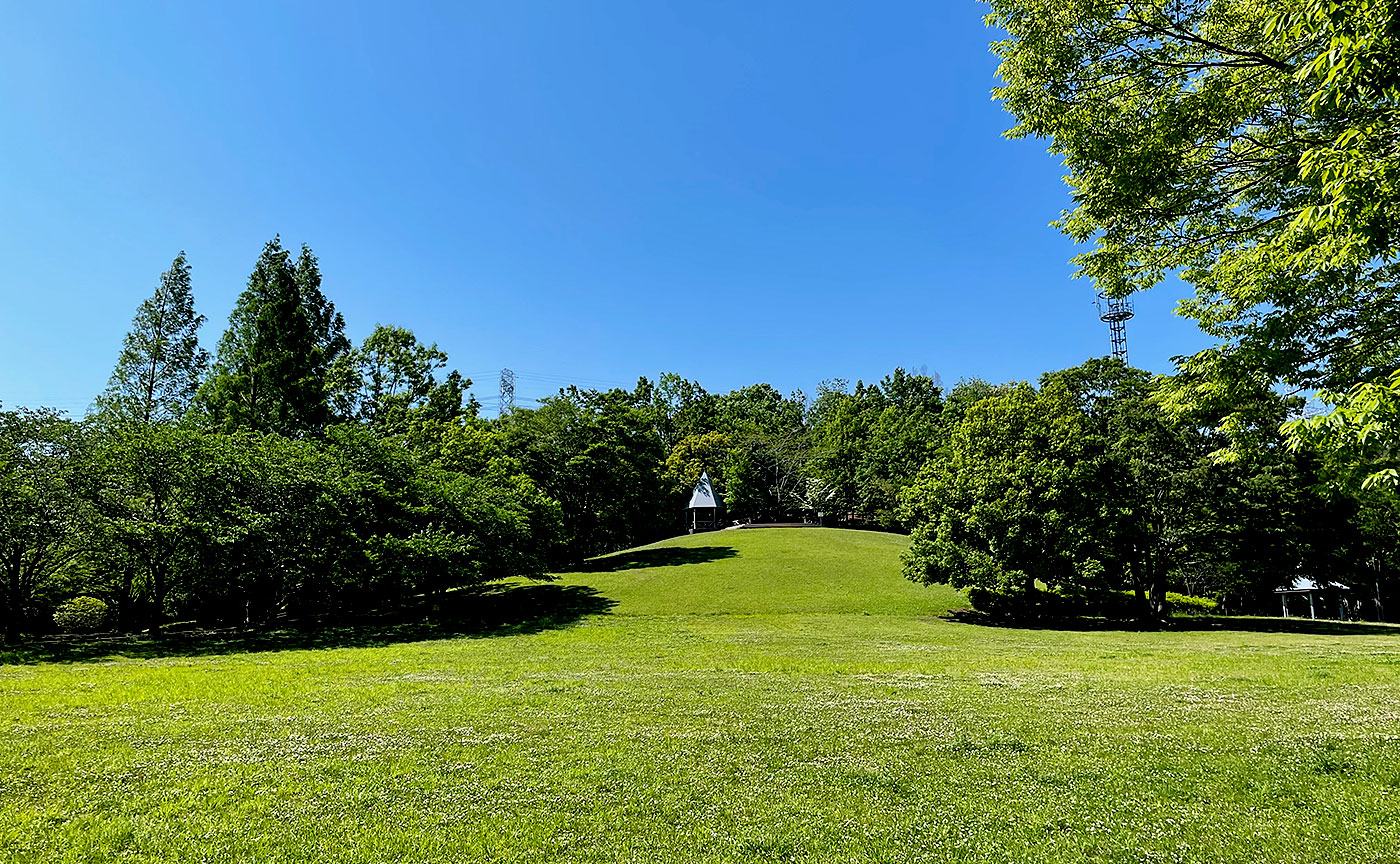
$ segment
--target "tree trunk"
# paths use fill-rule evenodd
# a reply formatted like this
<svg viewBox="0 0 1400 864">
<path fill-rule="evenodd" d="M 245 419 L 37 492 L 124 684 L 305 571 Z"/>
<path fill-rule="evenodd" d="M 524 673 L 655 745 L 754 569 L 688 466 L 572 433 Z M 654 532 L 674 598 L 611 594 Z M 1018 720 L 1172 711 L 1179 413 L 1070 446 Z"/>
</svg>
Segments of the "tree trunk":
<svg viewBox="0 0 1400 864">
<path fill-rule="evenodd" d="M 151 629 L 154 634 L 159 635 L 163 623 L 165 594 L 168 589 L 164 562 L 153 562 L 151 569 L 152 573 L 152 592 Z"/>
<path fill-rule="evenodd" d="M 18 641 L 23 621 L 23 604 L 21 600 L 21 573 L 22 561 L 17 553 L 3 561 L 3 583 L 0 587 L 0 607 L 3 611 L 4 619 L 4 637 L 6 642 Z"/>
<path fill-rule="evenodd" d="M 1146 607 L 1150 620 L 1160 623 L 1165 623 L 1167 616 L 1165 592 L 1165 580 L 1155 557 L 1149 552 L 1144 557 L 1144 575 L 1146 579 Z"/>
<path fill-rule="evenodd" d="M 121 584 L 121 593 L 117 600 L 117 627 L 122 632 L 128 632 L 133 630 L 135 613 L 135 599 L 133 590 L 135 574 L 131 566 L 123 567 L 123 572 Z"/>
</svg>

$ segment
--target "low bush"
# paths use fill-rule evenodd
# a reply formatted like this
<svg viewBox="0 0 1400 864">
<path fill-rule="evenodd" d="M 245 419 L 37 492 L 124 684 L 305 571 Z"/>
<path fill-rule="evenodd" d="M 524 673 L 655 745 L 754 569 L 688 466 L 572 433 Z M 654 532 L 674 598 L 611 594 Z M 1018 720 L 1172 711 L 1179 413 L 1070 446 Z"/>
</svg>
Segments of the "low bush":
<svg viewBox="0 0 1400 864">
<path fill-rule="evenodd" d="M 1166 598 L 1169 611 L 1172 615 L 1185 616 L 1203 616 L 1215 614 L 1219 605 L 1217 601 L 1209 598 L 1187 595 L 1174 592 L 1168 592 Z"/>
<path fill-rule="evenodd" d="M 92 632 L 102 629 L 108 617 L 108 605 L 101 599 L 89 596 L 80 596 L 62 602 L 56 607 L 53 617 L 54 624 L 60 630 L 66 632 Z"/>
</svg>

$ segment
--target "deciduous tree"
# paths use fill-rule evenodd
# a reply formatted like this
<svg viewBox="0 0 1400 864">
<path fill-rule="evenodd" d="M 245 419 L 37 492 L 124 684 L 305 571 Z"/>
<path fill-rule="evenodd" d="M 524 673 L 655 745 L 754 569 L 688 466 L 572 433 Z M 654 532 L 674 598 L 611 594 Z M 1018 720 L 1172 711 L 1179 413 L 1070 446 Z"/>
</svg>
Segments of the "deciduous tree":
<svg viewBox="0 0 1400 864">
<path fill-rule="evenodd" d="M 1169 404 L 1181 412 L 1208 406 L 1220 416 L 1220 428 L 1235 435 L 1258 423 L 1248 413 L 1260 392 L 1280 383 L 1299 392 L 1323 387 L 1342 395 L 1338 402 L 1372 397 L 1355 385 L 1396 386 L 1389 377 L 1400 361 L 1400 174 L 1400 7 L 1392 0 L 1091 0 L 992 0 L 988 23 L 1006 30 L 1007 38 L 994 44 L 1004 85 L 995 92 L 1017 120 L 1011 137 L 1043 137 L 1064 161 L 1075 205 L 1058 224 L 1072 238 L 1095 247 L 1075 259 L 1081 273 L 1113 297 L 1150 287 L 1177 273 L 1197 291 L 1181 308 L 1219 343 L 1184 360 L 1184 372 L 1171 383 Z M 1373 420 L 1392 430 L 1400 425 L 1400 413 L 1388 409 Z M 1345 436 L 1321 437 L 1315 443 L 1345 442 Z"/>
</svg>

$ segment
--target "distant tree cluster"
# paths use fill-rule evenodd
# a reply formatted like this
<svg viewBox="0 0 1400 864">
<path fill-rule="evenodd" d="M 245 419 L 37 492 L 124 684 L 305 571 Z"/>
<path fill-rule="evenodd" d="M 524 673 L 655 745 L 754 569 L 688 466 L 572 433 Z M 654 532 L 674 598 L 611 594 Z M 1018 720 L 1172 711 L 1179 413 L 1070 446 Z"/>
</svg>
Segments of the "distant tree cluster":
<svg viewBox="0 0 1400 864">
<path fill-rule="evenodd" d="M 150 630 L 176 620 L 245 627 L 309 618 L 331 621 L 509 577 L 540 578 L 587 557 L 680 533 L 687 496 L 702 472 L 710 475 L 728 521 L 795 521 L 913 532 L 907 575 L 966 588 L 978 607 L 1000 614 L 1029 615 L 1105 611 L 1160 619 L 1174 593 L 1209 596 L 1232 611 L 1272 611 L 1272 590 L 1296 575 L 1338 580 L 1378 596 L 1392 592 L 1400 559 L 1395 497 L 1391 490 L 1327 486 L 1327 465 L 1287 447 L 1278 429 L 1299 403 L 1264 391 L 1238 411 L 1258 421 L 1227 436 L 1217 414 L 1163 408 L 1173 382 L 1105 359 L 1043 376 L 1039 386 L 963 380 L 946 393 L 937 378 L 897 369 L 876 384 L 824 381 L 813 398 L 759 384 L 716 395 L 672 372 L 628 390 L 563 389 L 532 407 L 481 419 L 467 379 L 448 368 L 447 354 L 401 327 L 377 325 L 359 345 L 350 344 L 309 249 L 294 257 L 275 239 L 264 250 L 212 359 L 199 349 L 189 264 L 181 254 L 137 313 L 106 391 L 80 422 L 48 410 L 0 410 L 0 598 L 7 635 L 62 626 Z"/>
<path fill-rule="evenodd" d="M 263 625 L 291 618 L 335 618 L 509 577 L 544 577 L 563 540 L 561 509 L 508 453 L 502 431 L 478 419 L 468 380 L 455 371 L 440 376 L 448 358 L 401 327 L 377 326 L 359 347 L 347 341 L 343 319 L 322 291 L 318 262 L 307 247 L 294 256 L 275 239 L 264 248 L 211 359 L 199 347 L 190 266 L 182 252 L 135 315 L 110 382 L 87 418 L 76 422 L 49 410 L 0 410 L 0 611 L 7 636 L 47 629 L 55 621 L 81 621 L 124 630 L 158 628 L 173 620 L 229 625 Z"/>
<path fill-rule="evenodd" d="M 1296 404 L 1272 395 L 1249 412 L 1265 419 L 1252 433 L 1254 446 L 1223 461 L 1219 456 L 1228 443 L 1211 416 L 1183 417 L 1165 410 L 1158 401 L 1168 382 L 1106 358 L 1042 377 L 1039 388 L 1022 383 L 979 400 L 953 428 L 941 456 L 929 461 L 902 496 L 903 516 L 914 532 L 907 572 L 915 581 L 944 582 L 968 590 L 976 606 L 998 614 L 1029 616 L 1106 611 L 1158 620 L 1169 615 L 1168 593 L 1205 595 L 1236 612 L 1276 612 L 1275 589 L 1297 577 L 1348 584 L 1374 617 L 1376 595 L 1393 591 L 1397 574 L 1396 496 L 1380 489 L 1356 496 L 1328 487 L 1316 459 L 1288 451 L 1278 427 Z"/>
</svg>

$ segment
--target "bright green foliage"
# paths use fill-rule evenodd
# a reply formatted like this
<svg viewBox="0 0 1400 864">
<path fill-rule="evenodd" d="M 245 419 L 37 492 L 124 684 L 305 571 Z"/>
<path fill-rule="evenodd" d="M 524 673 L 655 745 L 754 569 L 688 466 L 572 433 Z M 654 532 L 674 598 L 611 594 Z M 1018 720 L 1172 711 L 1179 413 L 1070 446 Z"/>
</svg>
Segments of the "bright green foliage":
<svg viewBox="0 0 1400 864">
<path fill-rule="evenodd" d="M 1249 619 L 1197 631 L 1144 632 L 985 628 L 939 620 L 962 600 L 948 588 L 922 588 L 898 577 L 901 537 L 859 532 L 774 530 L 700 535 L 603 560 L 557 584 L 504 590 L 495 597 L 594 597 L 594 615 L 562 617 L 549 607 L 464 638 L 404 641 L 392 630 L 358 632 L 313 651 L 292 632 L 253 653 L 209 643 L 181 652 L 138 640 L 114 642 L 92 662 L 34 662 L 0 667 L 5 743 L 0 750 L 0 847 L 14 864 L 60 860 L 174 864 L 219 859 L 297 864 L 405 862 L 740 864 L 783 861 L 864 864 L 1167 862 L 1376 864 L 1395 858 L 1400 666 L 1395 627 L 1358 632 L 1257 632 Z"/>
<path fill-rule="evenodd" d="M 223 494 L 232 475 L 217 439 L 193 430 L 160 425 L 119 427 L 102 435 L 81 467 L 89 495 L 100 517 L 94 532 L 99 539 L 89 556 L 95 574 L 93 583 L 115 606 L 117 626 L 124 629 L 161 624 L 172 588 L 181 587 L 180 573 L 194 570 L 205 545 L 217 543 L 234 527 L 221 524 Z"/>
<path fill-rule="evenodd" d="M 915 534 L 907 569 L 911 578 L 966 587 L 978 607 L 1014 616 L 1032 612 L 1120 614 L 1119 604 L 1107 593 L 1129 590 L 1137 597 L 1136 615 L 1160 621 L 1169 615 L 1168 590 L 1208 593 L 1236 608 L 1256 610 L 1273 599 L 1272 590 L 1295 575 L 1354 580 L 1364 578 L 1352 561 L 1367 544 L 1352 525 L 1354 509 L 1349 501 L 1319 494 L 1311 468 L 1285 453 L 1278 438 L 1229 463 L 1211 458 L 1222 443 L 1207 421 L 1177 418 L 1164 411 L 1155 399 L 1158 381 L 1115 360 L 1101 359 L 1043 376 L 1039 393 L 1026 385 L 975 401 L 953 429 L 949 442 L 904 494 L 905 515 Z M 1277 399 L 1253 409 L 1256 416 L 1282 417 L 1287 402 Z M 1055 592 L 1053 598 L 1035 590 L 1036 582 Z"/>
<path fill-rule="evenodd" d="M 1093 526 L 1086 485 L 1094 481 L 1085 420 L 1067 405 L 1064 393 L 1041 393 L 1025 383 L 974 404 L 952 434 L 946 457 L 931 461 L 904 495 L 904 520 L 915 527 L 905 572 L 916 581 L 949 584 L 956 588 L 980 588 L 1033 604 L 1037 581 L 1056 587 L 1075 587 L 1101 570 L 1088 535 Z"/>
<path fill-rule="evenodd" d="M 1234 435 L 1257 423 L 1249 411 L 1271 385 L 1344 391 L 1360 383 L 1382 381 L 1400 364 L 1400 263 L 1400 72 L 1400 11 L 1393 0 L 1156 0 L 992 0 L 988 22 L 1009 34 L 993 48 L 1003 60 L 998 96 L 1018 121 L 1010 135 L 1044 137 L 1065 163 L 1076 206 L 1059 224 L 1075 240 L 1096 245 L 1075 261 L 1100 290 L 1116 296 L 1154 285 L 1176 272 L 1198 291 L 1181 309 L 1221 343 L 1186 360 L 1183 374 L 1172 381 L 1170 405 L 1181 412 L 1204 406 L 1219 414 L 1221 429 Z M 1378 421 L 1396 427 L 1394 414 Z"/>
<path fill-rule="evenodd" d="M 1166 591 L 1169 577 L 1199 554 L 1196 544 L 1205 528 L 1203 506 L 1207 499 L 1206 487 L 1212 468 L 1207 457 L 1216 446 L 1199 428 L 1168 416 L 1152 398 L 1154 381 L 1148 374 L 1110 359 L 1096 359 L 1074 368 L 1042 376 L 1044 389 L 1065 394 L 1073 410 L 1084 419 L 1084 454 L 1093 464 L 1085 467 L 1092 485 L 1075 490 L 1095 518 L 1083 522 L 1092 533 L 1096 561 L 1110 581 L 1127 583 L 1143 599 L 1148 615 L 1159 619 L 1167 615 Z"/>
<path fill-rule="evenodd" d="M 62 602 L 54 609 L 53 620 L 55 627 L 61 631 L 72 633 L 83 633 L 101 630 L 108 620 L 109 606 L 101 599 L 90 596 L 78 596 Z"/>
<path fill-rule="evenodd" d="M 1215 614 L 1220 606 L 1216 601 L 1209 598 L 1186 595 L 1175 592 L 1166 592 L 1166 603 L 1169 610 L 1172 614 L 1190 616 L 1202 616 Z"/>
<path fill-rule="evenodd" d="M 141 303 L 126 336 L 107 389 L 96 401 L 99 412 L 119 421 L 146 423 L 176 422 L 183 418 L 194 398 L 208 366 L 208 354 L 198 346 L 198 330 L 206 318 L 195 311 L 188 263 L 182 251 L 163 275 L 153 295 Z"/>
<path fill-rule="evenodd" d="M 562 506 L 542 490 L 506 452 L 506 442 L 501 430 L 476 422 L 427 421 L 418 423 L 407 440 L 418 460 L 438 473 L 436 483 L 444 511 L 455 514 L 448 524 L 471 541 L 474 551 L 469 571 L 482 583 L 514 576 L 544 578 L 549 561 L 563 557 L 564 531 Z"/>
<path fill-rule="evenodd" d="M 757 384 L 733 391 L 717 398 L 717 429 L 728 436 L 732 445 L 723 473 L 725 479 L 724 502 L 728 515 L 737 519 L 778 520 L 793 514 L 821 510 L 829 495 L 823 484 L 813 482 L 808 470 L 809 432 L 805 419 L 806 397 L 799 390 L 786 397 L 769 384 Z"/>
<path fill-rule="evenodd" d="M 858 514 L 871 523 L 891 528 L 899 526 L 896 514 L 898 493 L 912 482 L 917 473 L 947 438 L 942 416 L 941 387 L 929 376 L 912 375 L 899 368 L 875 386 L 858 382 L 853 392 L 846 392 L 843 381 L 820 388 L 810 413 L 811 437 L 810 472 L 828 491 L 827 512 Z"/>
<path fill-rule="evenodd" d="M 1358 384 L 1343 394 L 1322 391 L 1318 397 L 1333 408 L 1328 414 L 1294 420 L 1285 425 L 1290 447 L 1296 451 L 1306 449 L 1322 453 L 1334 480 L 1351 489 L 1400 486 L 1400 379 L 1400 372 L 1380 382 Z"/>
<path fill-rule="evenodd" d="M 604 392 L 569 389 L 544 400 L 539 409 L 512 412 L 499 421 L 507 453 L 542 490 L 562 507 L 564 545 L 558 550 L 570 561 L 652 540 L 680 531 L 681 511 L 665 487 L 660 473 L 665 455 L 653 421 L 648 384 L 642 381 L 634 392 L 617 389 Z"/>
<path fill-rule="evenodd" d="M 688 499 L 702 474 L 708 474 L 715 492 L 721 502 L 727 485 L 727 471 L 734 445 L 732 439 L 723 432 L 713 431 L 684 437 L 672 447 L 663 466 L 663 480 L 677 496 Z"/>
<path fill-rule="evenodd" d="M 212 426 L 226 430 L 245 429 L 258 432 L 274 432 L 292 437 L 321 432 L 330 418 L 328 400 L 329 372 L 334 361 L 350 347 L 344 335 L 344 321 L 322 291 L 318 263 L 305 245 L 296 261 L 276 237 L 266 245 L 230 317 L 228 328 L 221 340 L 209 379 L 200 391 L 200 402 Z"/>
<path fill-rule="evenodd" d="M 80 556 L 90 536 L 91 512 L 81 492 L 82 479 L 75 469 L 84 444 L 81 428 L 52 410 L 22 410 L 0 412 L 0 626 L 8 639 L 49 616 L 41 611 L 45 598 L 56 593 L 73 562 Z"/>
<path fill-rule="evenodd" d="M 294 440 L 271 434 L 219 433 L 168 427 L 124 427 L 105 436 L 81 466 L 84 484 L 98 515 L 84 559 L 89 572 L 83 587 L 112 601 L 121 630 L 158 626 L 171 618 L 226 624 L 265 624 L 288 617 L 352 614 L 397 605 L 416 595 L 521 576 L 543 577 L 547 555 L 560 539 L 558 508 L 492 443 L 479 459 L 448 439 L 470 435 L 459 425 L 421 426 L 411 448 L 359 426 L 333 426 L 320 441 Z"/>
<path fill-rule="evenodd" d="M 697 435 L 702 435 L 715 430 L 717 425 L 717 397 L 709 393 L 697 382 L 688 380 L 675 373 L 663 373 L 651 390 L 651 408 L 663 448 L 669 453 L 682 439 Z"/>
<path fill-rule="evenodd" d="M 447 355 L 435 345 L 422 345 L 408 329 L 380 324 L 376 326 L 359 347 L 349 350 L 337 358 L 330 371 L 331 405 L 334 414 L 341 420 L 368 424 L 382 434 L 396 434 L 406 431 L 416 412 L 437 420 L 452 420 L 465 413 L 475 414 L 475 403 L 469 408 L 463 405 L 464 396 L 472 382 L 453 369 L 440 384 L 434 373 L 447 365 Z"/>
</svg>

